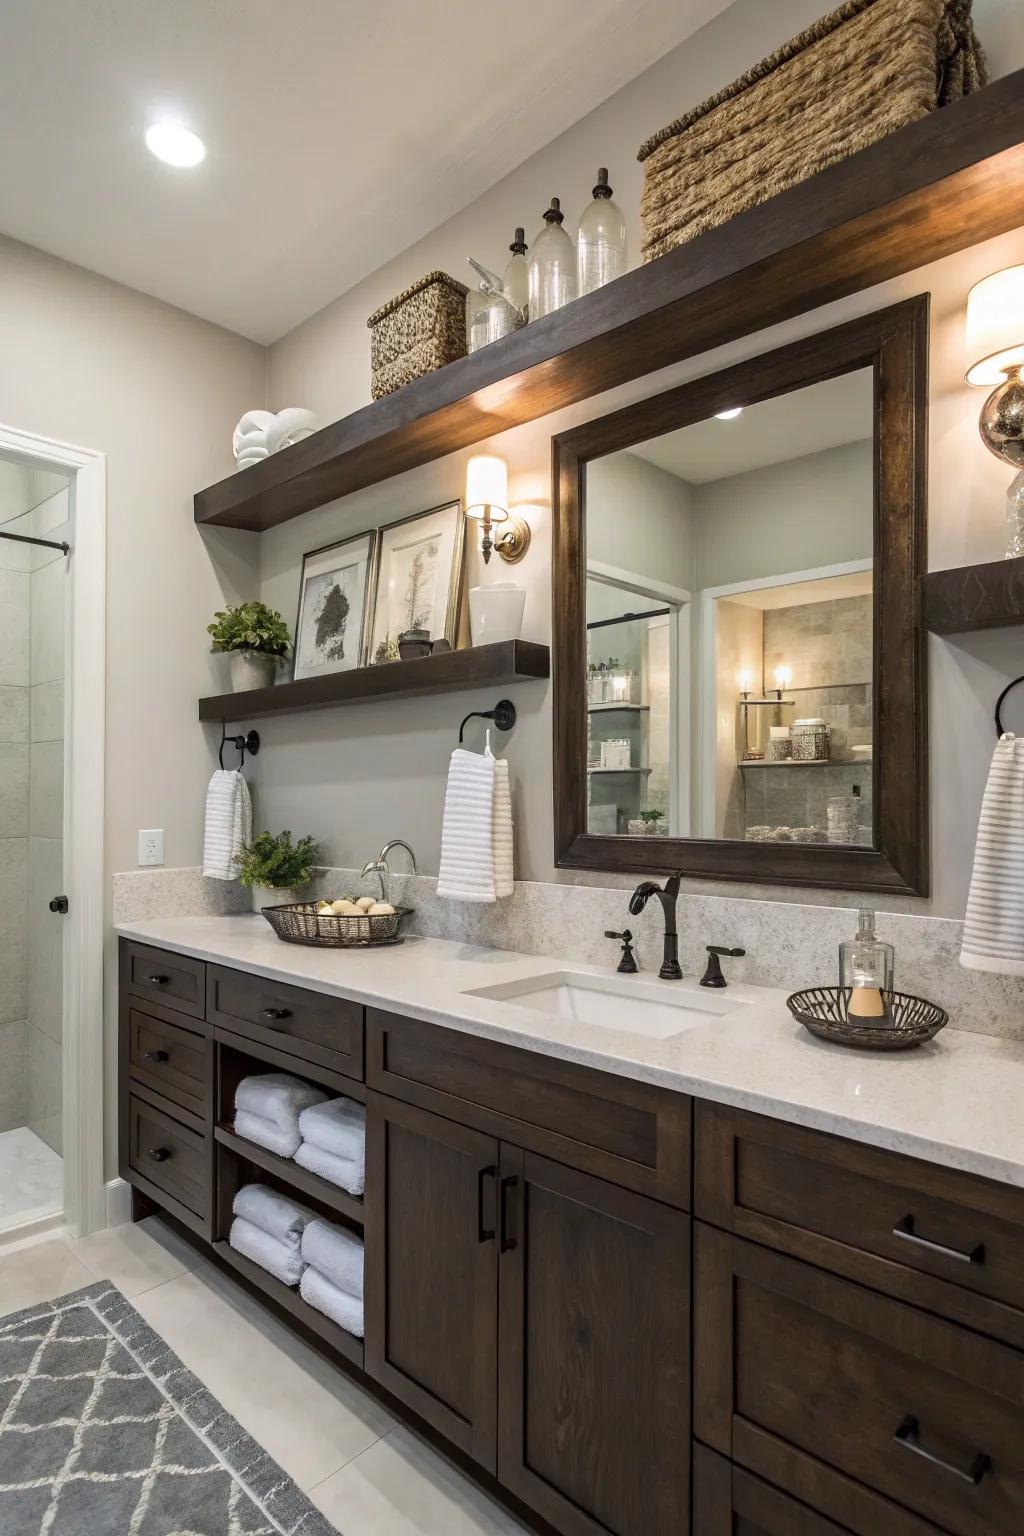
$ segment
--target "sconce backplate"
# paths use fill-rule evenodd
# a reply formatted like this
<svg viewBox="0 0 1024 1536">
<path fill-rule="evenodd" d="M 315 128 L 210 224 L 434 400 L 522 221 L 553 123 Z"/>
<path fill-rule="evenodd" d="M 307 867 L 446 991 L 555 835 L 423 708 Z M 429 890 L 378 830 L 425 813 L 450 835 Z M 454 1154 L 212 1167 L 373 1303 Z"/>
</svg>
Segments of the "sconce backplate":
<svg viewBox="0 0 1024 1536">
<path fill-rule="evenodd" d="M 526 521 L 511 513 L 501 526 L 501 532 L 494 541 L 494 546 L 497 552 L 506 563 L 514 564 L 519 562 L 528 550 L 531 540 L 531 530 Z"/>
</svg>

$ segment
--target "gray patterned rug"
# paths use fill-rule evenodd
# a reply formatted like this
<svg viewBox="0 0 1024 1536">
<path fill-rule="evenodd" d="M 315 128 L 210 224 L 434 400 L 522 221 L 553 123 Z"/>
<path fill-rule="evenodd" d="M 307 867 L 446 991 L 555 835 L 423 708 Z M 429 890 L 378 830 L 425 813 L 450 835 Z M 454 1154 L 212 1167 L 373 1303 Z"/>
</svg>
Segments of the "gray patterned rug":
<svg viewBox="0 0 1024 1536">
<path fill-rule="evenodd" d="M 260 1446 L 243 1430 L 112 1285 L 100 1282 L 54 1301 L 0 1319 L 0 1531 L 5 1536 L 338 1536 L 334 1528 Z"/>
</svg>

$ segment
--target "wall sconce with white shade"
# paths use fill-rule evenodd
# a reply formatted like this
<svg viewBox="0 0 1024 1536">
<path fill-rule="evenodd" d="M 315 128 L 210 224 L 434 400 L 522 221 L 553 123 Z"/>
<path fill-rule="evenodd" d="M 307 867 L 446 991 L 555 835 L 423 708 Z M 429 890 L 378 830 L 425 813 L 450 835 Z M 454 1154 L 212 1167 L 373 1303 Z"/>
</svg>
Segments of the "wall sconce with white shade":
<svg viewBox="0 0 1024 1536">
<path fill-rule="evenodd" d="M 508 471 L 504 460 L 494 455 L 473 455 L 467 463 L 465 501 L 467 516 L 482 521 L 482 551 L 485 564 L 489 563 L 491 553 L 494 548 L 507 563 L 516 563 L 522 558 L 530 544 L 530 528 L 523 519 L 510 513 L 508 509 Z M 505 525 L 497 539 L 492 539 L 492 528 L 498 524 Z"/>
<path fill-rule="evenodd" d="M 1006 558 L 1024 556 L 1024 381 L 1021 376 L 1024 365 L 1024 264 L 995 273 L 974 285 L 967 298 L 967 342 L 972 363 L 966 375 L 967 383 L 992 389 L 982 409 L 979 423 L 982 439 L 991 452 L 1019 470 L 1008 490 Z"/>
</svg>

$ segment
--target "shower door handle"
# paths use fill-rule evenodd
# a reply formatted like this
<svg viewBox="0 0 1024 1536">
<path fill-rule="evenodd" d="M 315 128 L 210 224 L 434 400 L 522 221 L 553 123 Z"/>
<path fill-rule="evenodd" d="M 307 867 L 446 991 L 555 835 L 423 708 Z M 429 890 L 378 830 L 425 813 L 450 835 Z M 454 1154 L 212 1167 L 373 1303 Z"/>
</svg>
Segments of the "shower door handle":
<svg viewBox="0 0 1024 1536">
<path fill-rule="evenodd" d="M 51 899 L 49 903 L 49 910 L 56 914 L 66 915 L 69 910 L 69 899 L 65 894 Z"/>
</svg>

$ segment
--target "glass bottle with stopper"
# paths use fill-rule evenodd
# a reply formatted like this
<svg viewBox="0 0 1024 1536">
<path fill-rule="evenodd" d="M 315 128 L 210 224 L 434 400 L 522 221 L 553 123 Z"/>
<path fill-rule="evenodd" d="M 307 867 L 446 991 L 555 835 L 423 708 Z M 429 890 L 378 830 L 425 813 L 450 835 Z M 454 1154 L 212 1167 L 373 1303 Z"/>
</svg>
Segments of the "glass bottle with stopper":
<svg viewBox="0 0 1024 1536">
<path fill-rule="evenodd" d="M 875 930 L 875 913 L 868 908 L 859 912 L 858 931 L 853 939 L 844 941 L 839 945 L 840 987 L 849 991 L 848 1016 L 854 1022 L 860 1019 L 878 1022 L 887 1016 L 888 1009 L 884 994 L 893 992 L 894 950 L 892 945 L 878 939 Z"/>
<path fill-rule="evenodd" d="M 508 297 L 502 278 L 471 257 L 466 260 L 479 277 L 479 289 L 466 292 L 466 317 L 467 351 L 471 353 L 509 334 L 525 321 L 522 312 Z"/>
<path fill-rule="evenodd" d="M 525 242 L 523 227 L 516 227 L 513 241 L 509 245 L 510 258 L 505 268 L 503 279 L 504 295 L 520 316 L 518 324 L 525 324 L 528 318 L 529 292 L 529 272 L 527 258 L 528 247 Z"/>
<path fill-rule="evenodd" d="M 528 318 L 533 321 L 553 312 L 577 297 L 577 258 L 575 244 L 563 228 L 564 217 L 558 197 L 553 197 L 544 215 L 544 227 L 535 238 L 531 249 L 528 270 Z"/>
<path fill-rule="evenodd" d="M 602 167 L 597 171 L 597 183 L 592 190 L 592 201 L 580 217 L 577 241 L 577 281 L 579 295 L 588 294 L 623 274 L 627 263 L 627 235 L 625 219 L 619 207 L 612 199 L 612 189 L 608 183 L 608 170 Z"/>
</svg>

